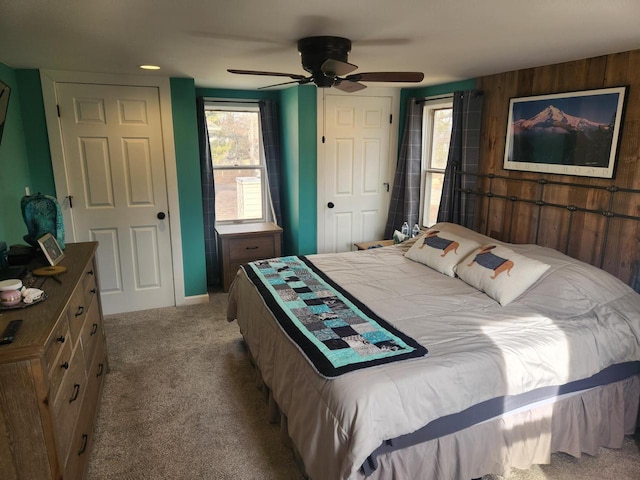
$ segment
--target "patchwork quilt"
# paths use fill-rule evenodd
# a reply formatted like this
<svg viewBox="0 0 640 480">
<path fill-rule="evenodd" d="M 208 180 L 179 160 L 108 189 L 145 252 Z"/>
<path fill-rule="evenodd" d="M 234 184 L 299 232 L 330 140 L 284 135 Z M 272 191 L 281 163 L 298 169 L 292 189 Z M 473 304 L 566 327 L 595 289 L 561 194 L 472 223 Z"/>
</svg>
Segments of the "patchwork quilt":
<svg viewBox="0 0 640 480">
<path fill-rule="evenodd" d="M 307 257 L 289 256 L 253 262 L 242 266 L 251 282 L 257 287 L 265 302 L 289 338 L 295 342 L 320 375 L 330 378 L 358 369 L 405 359 L 427 355 L 427 349 L 383 320 L 326 276 Z"/>
</svg>

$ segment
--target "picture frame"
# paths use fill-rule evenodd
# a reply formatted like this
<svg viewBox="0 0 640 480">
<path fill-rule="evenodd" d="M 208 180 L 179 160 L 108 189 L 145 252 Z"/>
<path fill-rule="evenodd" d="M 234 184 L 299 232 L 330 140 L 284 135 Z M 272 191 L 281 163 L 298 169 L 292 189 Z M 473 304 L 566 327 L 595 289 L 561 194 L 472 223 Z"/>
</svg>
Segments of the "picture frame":
<svg viewBox="0 0 640 480">
<path fill-rule="evenodd" d="M 56 239 L 51 233 L 47 233 L 38 239 L 38 243 L 44 254 L 52 267 L 56 265 L 65 257 L 65 255 Z"/>
<path fill-rule="evenodd" d="M 504 170 L 514 170 L 612 179 L 614 176 L 628 86 L 606 88 L 514 98 L 510 99 L 503 166 Z"/>
</svg>

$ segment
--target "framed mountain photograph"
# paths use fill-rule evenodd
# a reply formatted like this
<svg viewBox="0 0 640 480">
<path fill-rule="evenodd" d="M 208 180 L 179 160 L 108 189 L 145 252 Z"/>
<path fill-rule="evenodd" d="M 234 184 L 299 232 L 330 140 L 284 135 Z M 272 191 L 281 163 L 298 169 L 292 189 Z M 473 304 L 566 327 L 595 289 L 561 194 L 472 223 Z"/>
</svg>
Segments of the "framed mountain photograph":
<svg viewBox="0 0 640 480">
<path fill-rule="evenodd" d="M 516 98 L 510 99 L 503 168 L 509 170 L 514 170 L 604 178 L 613 178 L 627 90 L 626 86 L 610 88 Z"/>
</svg>

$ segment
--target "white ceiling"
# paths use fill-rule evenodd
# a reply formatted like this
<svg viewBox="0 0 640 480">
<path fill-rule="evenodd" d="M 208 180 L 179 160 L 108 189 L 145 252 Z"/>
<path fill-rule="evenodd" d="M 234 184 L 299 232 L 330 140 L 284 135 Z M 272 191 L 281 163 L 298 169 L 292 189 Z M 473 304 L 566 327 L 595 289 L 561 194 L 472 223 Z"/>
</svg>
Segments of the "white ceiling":
<svg viewBox="0 0 640 480">
<path fill-rule="evenodd" d="M 125 74 L 146 74 L 137 67 L 141 64 L 157 64 L 163 68 L 156 75 L 194 78 L 197 87 L 252 89 L 279 82 L 281 78 L 243 76 L 227 73 L 226 68 L 274 71 L 303 74 L 296 46 L 298 38 L 315 35 L 345 36 L 354 43 L 348 60 L 360 67 L 356 72 L 379 71 L 422 71 L 425 75 L 424 86 L 524 68 L 556 63 L 640 48 L 640 0 L 324 0 L 315 2 L 301 0 L 0 0 L 0 61 L 13 68 L 32 68 Z"/>
</svg>

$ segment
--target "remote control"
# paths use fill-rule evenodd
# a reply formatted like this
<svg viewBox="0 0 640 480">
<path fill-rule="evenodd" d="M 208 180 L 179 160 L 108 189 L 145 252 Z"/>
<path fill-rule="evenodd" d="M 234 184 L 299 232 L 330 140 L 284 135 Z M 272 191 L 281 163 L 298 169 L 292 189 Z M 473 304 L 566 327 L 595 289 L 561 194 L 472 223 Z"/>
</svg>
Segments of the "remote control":
<svg viewBox="0 0 640 480">
<path fill-rule="evenodd" d="M 17 320 L 13 320 L 9 322 L 9 323 L 0 337 L 0 345 L 8 344 L 12 343 L 19 328 L 22 323 L 22 318 Z"/>
</svg>

